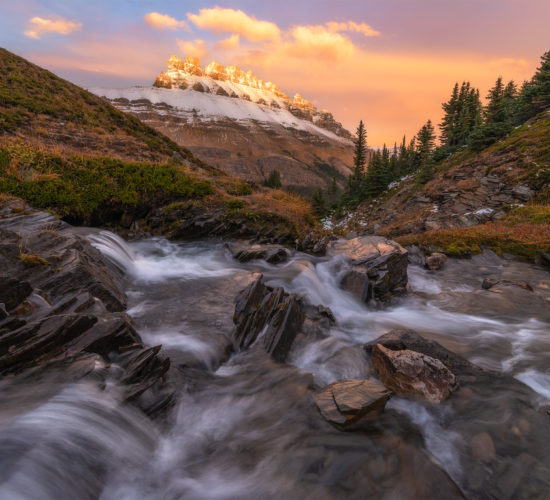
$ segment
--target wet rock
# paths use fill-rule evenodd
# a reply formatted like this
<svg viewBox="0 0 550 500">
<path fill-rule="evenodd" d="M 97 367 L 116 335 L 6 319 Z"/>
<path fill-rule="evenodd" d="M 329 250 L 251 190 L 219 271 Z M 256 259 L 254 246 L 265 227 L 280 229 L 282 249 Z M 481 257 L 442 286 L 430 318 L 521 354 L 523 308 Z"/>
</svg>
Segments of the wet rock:
<svg viewBox="0 0 550 500">
<path fill-rule="evenodd" d="M 485 278 L 482 283 L 482 288 L 485 290 L 490 290 L 498 286 L 499 289 L 503 287 L 512 286 L 516 286 L 528 291 L 534 291 L 530 284 L 524 281 L 510 280 L 499 280 L 491 278 Z"/>
<path fill-rule="evenodd" d="M 227 244 L 226 246 L 232 254 L 233 258 L 243 263 L 253 260 L 264 260 L 269 263 L 276 264 L 287 261 L 291 254 L 289 250 L 284 247 L 275 245 L 253 245 L 239 246 L 235 244 Z"/>
<path fill-rule="evenodd" d="M 370 380 L 360 380 L 350 379 L 348 380 L 342 380 L 332 383 L 314 396 L 317 405 L 321 413 L 328 421 L 341 426 L 345 426 L 354 423 L 362 417 L 368 414 L 377 414 L 382 411 L 391 394 L 383 385 L 376 381 Z"/>
<path fill-rule="evenodd" d="M 7 276 L 0 276 L 0 303 L 4 304 L 7 311 L 15 310 L 27 297 L 31 295 L 33 288 L 27 281 L 23 281 Z"/>
<path fill-rule="evenodd" d="M 435 252 L 430 255 L 426 260 L 426 265 L 428 269 L 433 270 L 438 270 L 442 268 L 446 264 L 448 259 L 446 255 L 441 253 Z"/>
<path fill-rule="evenodd" d="M 330 308 L 322 305 L 318 305 L 317 308 L 318 313 L 322 316 L 329 319 L 329 321 L 333 324 L 337 323 L 336 322 L 335 316 Z"/>
<path fill-rule="evenodd" d="M 408 261 L 407 252 L 402 246 L 395 242 L 382 237 L 374 236 L 367 236 L 346 240 L 337 240 L 328 247 L 333 255 L 344 255 L 351 264 L 351 268 L 343 277 L 341 283 L 342 287 L 350 292 L 363 302 L 367 302 L 373 298 L 381 300 L 387 300 L 406 291 L 407 279 L 407 267 Z"/>
<path fill-rule="evenodd" d="M 75 381 L 76 373 L 83 377 L 94 371 L 98 358 L 105 367 L 116 365 L 122 392 L 129 399 L 137 399 L 149 389 L 163 384 L 163 378 L 169 366 L 169 360 L 161 355 L 158 348 L 144 347 L 128 316 L 121 312 L 126 306 L 122 273 L 104 259 L 98 251 L 76 230 L 47 213 L 29 211 L 6 212 L 0 219 L 0 265 L 7 275 L 0 278 L 0 302 L 8 304 L 11 317 L 0 323 L 0 376 L 21 377 L 30 380 L 52 366 L 60 367 L 59 382 Z M 45 266 L 25 267 L 19 258 L 21 244 L 25 253 L 41 255 L 51 265 Z M 149 396 L 149 403 L 157 408 L 154 396 Z"/>
<path fill-rule="evenodd" d="M 309 253 L 316 255 L 324 255 L 331 240 L 331 236 L 325 235 L 316 231 L 312 231 L 305 234 L 296 239 L 295 244 L 297 250 Z"/>
<path fill-rule="evenodd" d="M 426 265 L 426 257 L 425 253 L 423 249 L 416 245 L 411 245 L 413 246 L 407 247 L 408 257 L 408 263 L 411 264 L 423 267 Z"/>
<path fill-rule="evenodd" d="M 254 345 L 259 346 L 270 354 L 276 361 L 281 362 L 285 360 L 295 338 L 302 326 L 304 319 L 302 301 L 293 294 L 287 294 L 281 287 L 273 288 L 266 286 L 263 282 L 263 276 L 261 275 L 240 293 L 236 303 L 233 321 L 235 325 L 233 330 L 232 337 L 236 346 L 241 349 L 247 349 Z"/>
<path fill-rule="evenodd" d="M 396 394 L 417 396 L 433 403 L 438 403 L 447 398 L 452 392 L 458 388 L 458 384 L 455 375 L 439 360 L 421 353 L 407 349 L 403 350 L 393 351 L 377 343 L 372 349 L 372 361 L 381 381 Z"/>
<path fill-rule="evenodd" d="M 496 456 L 495 448 L 493 440 L 490 435 L 486 431 L 481 433 L 477 434 L 471 439 L 470 444 L 471 449 L 472 447 L 472 452 L 475 457 L 483 462 L 488 462 L 492 460 Z"/>
<path fill-rule="evenodd" d="M 489 373 L 488 372 L 471 363 L 460 356 L 446 349 L 436 342 L 426 339 L 413 330 L 405 330 L 395 329 L 364 345 L 366 352 L 372 352 L 373 348 L 378 344 L 393 351 L 408 350 L 414 351 L 436 359 L 440 361 L 457 377 L 459 382 L 461 377 L 465 380 L 471 380 L 478 376 Z"/>
</svg>

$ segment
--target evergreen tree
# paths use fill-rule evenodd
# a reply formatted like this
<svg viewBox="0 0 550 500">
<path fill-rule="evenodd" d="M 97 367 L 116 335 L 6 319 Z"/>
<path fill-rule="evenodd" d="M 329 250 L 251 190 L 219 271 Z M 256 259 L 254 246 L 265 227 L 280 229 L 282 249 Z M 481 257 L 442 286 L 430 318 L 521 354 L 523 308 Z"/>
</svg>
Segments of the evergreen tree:
<svg viewBox="0 0 550 500">
<path fill-rule="evenodd" d="M 542 111 L 550 107 L 550 50 L 541 56 L 541 63 L 535 74 L 530 81 L 525 83 L 519 95 L 519 101 L 518 112 L 516 116 L 516 123 L 521 123 Z"/>
<path fill-rule="evenodd" d="M 484 117 L 484 121 L 481 125 L 477 125 L 469 138 L 469 145 L 474 151 L 478 151 L 492 144 L 509 133 L 513 125 L 514 116 L 517 114 L 517 88 L 512 80 L 505 86 L 500 76 L 487 95 L 488 103 L 485 109 Z"/>
<path fill-rule="evenodd" d="M 424 184 L 433 177 L 433 167 L 434 166 L 433 153 L 435 145 L 435 131 L 430 119 L 420 130 L 418 134 L 417 153 L 420 163 L 417 178 L 419 183 Z"/>
<path fill-rule="evenodd" d="M 328 194 L 331 196 L 335 196 L 336 195 L 338 191 L 338 187 L 336 182 L 336 178 L 332 176 L 332 180 L 328 190 Z"/>
<path fill-rule="evenodd" d="M 311 202 L 314 214 L 318 217 L 321 217 L 326 214 L 326 199 L 323 191 L 320 187 L 314 191 L 311 200 Z"/>
<path fill-rule="evenodd" d="M 388 185 L 387 170 L 387 166 L 389 163 L 389 154 L 387 149 L 384 145 L 384 149 L 382 152 L 378 151 L 374 152 L 370 160 L 368 169 L 362 185 L 362 193 L 364 197 L 374 197 L 378 196 L 386 190 Z"/>
<path fill-rule="evenodd" d="M 365 175 L 365 167 L 367 159 L 367 135 L 365 127 L 361 119 L 356 132 L 354 159 L 354 169 L 350 185 L 350 193 L 355 194 L 359 189 L 362 181 Z"/>
<path fill-rule="evenodd" d="M 265 180 L 264 178 L 263 184 L 264 186 L 272 188 L 277 188 L 281 187 L 282 183 L 281 184 L 280 172 L 277 170 L 273 170 Z"/>
</svg>

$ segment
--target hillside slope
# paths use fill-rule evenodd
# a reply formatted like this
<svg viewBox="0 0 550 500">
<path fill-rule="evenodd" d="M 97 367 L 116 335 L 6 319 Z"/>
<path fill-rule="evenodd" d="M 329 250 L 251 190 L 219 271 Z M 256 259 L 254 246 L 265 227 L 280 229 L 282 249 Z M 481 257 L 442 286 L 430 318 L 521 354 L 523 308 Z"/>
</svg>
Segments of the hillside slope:
<svg viewBox="0 0 550 500">
<path fill-rule="evenodd" d="M 479 245 L 485 245 L 534 258 L 538 250 L 545 252 L 550 251 L 550 125 L 550 111 L 546 111 L 513 131 L 510 135 L 478 154 L 467 151 L 455 154 L 438 165 L 435 177 L 423 186 L 417 184 L 414 177 L 406 179 L 380 199 L 363 203 L 350 217 L 350 226 L 359 231 L 369 233 L 375 232 L 395 238 L 407 244 L 417 243 L 434 246 L 454 254 L 468 254 L 479 250 Z"/>
<path fill-rule="evenodd" d="M 132 116 L 116 109 L 104 100 L 5 50 L 0 48 L 0 202 L 7 202 L 13 197 L 22 198 L 36 208 L 50 209 L 62 218 L 75 224 L 108 226 L 120 230 L 145 231 L 169 236 L 177 233 L 178 237 L 237 234 L 246 237 L 270 233 L 270 238 L 282 241 L 294 241 L 300 231 L 315 225 L 309 204 L 302 199 L 278 191 L 252 187 L 244 182 L 202 162 L 190 152 Z"/>
<path fill-rule="evenodd" d="M 92 93 L 108 98 L 118 109 L 131 113 L 180 144 L 186 145 L 199 157 L 231 174 L 252 181 L 261 181 L 273 170 L 279 170 L 283 183 L 288 186 L 315 187 L 327 187 L 334 176 L 341 185 L 351 171 L 353 149 L 351 134 L 335 121 L 331 113 L 317 110 L 312 104 L 297 94 L 292 100 L 271 83 L 259 80 L 250 72 L 244 72 L 236 66 L 225 67 L 213 62 L 203 70 L 198 59 L 187 57 L 184 62 L 173 55 L 168 62 L 168 71 L 158 76 L 153 86 L 121 89 L 91 88 Z"/>
</svg>

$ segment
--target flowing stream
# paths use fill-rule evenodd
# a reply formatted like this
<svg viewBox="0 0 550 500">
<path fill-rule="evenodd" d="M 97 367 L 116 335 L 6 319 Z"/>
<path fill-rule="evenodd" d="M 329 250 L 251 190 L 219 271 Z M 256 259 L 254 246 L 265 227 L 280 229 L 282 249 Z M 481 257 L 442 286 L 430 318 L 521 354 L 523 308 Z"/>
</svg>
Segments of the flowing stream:
<svg viewBox="0 0 550 500">
<path fill-rule="evenodd" d="M 7 394 L 0 416 L 0 445 L 4 451 L 0 465 L 0 498 L 100 498 L 105 499 L 256 498 L 412 498 L 414 477 L 435 462 L 461 486 L 466 470 L 462 431 L 450 425 L 454 410 L 446 404 L 435 406 L 399 397 L 391 398 L 376 436 L 337 431 L 321 418 L 311 401 L 311 390 L 343 378 L 371 378 L 374 374 L 361 345 L 394 328 L 411 328 L 485 368 L 510 374 L 532 388 L 533 406 L 550 404 L 550 274 L 539 267 L 501 258 L 489 252 L 469 260 L 451 260 L 442 271 L 432 272 L 409 265 L 409 294 L 384 309 L 359 303 L 337 285 L 346 263 L 338 257 L 315 257 L 298 253 L 285 263 L 273 266 L 262 261 L 239 264 L 221 243 L 199 242 L 176 244 L 160 238 L 127 243 L 109 232 L 91 234 L 92 243 L 126 273 L 130 315 L 145 343 L 152 345 L 162 344 L 182 387 L 176 405 L 162 423 L 151 421 L 129 407 L 118 403 L 116 390 L 99 392 L 93 384 L 81 383 L 60 387 L 47 380 L 48 392 L 36 387 L 25 398 L 15 389 Z M 329 306 L 337 320 L 328 335 L 298 336 L 284 366 L 256 352 L 235 353 L 227 359 L 235 297 L 258 273 L 263 273 L 266 283 L 303 296 L 308 304 Z M 534 293 L 512 286 L 506 294 L 481 290 L 481 282 L 487 275 L 530 282 Z M 414 465 L 399 462 L 394 451 L 413 458 Z M 177 367 L 190 367 L 192 376 Z M 10 404 L 20 410 L 10 413 Z"/>
</svg>

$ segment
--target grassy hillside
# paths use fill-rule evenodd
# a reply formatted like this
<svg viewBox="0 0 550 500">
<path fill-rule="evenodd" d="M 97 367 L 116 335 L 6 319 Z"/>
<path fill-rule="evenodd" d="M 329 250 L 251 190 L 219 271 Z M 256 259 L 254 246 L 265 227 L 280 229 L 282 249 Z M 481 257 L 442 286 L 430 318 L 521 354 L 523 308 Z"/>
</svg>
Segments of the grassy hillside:
<svg viewBox="0 0 550 500">
<path fill-rule="evenodd" d="M 283 225 L 289 239 L 298 234 L 301 229 L 315 224 L 309 204 L 300 198 L 259 187 L 255 188 L 198 160 L 188 151 L 132 116 L 119 111 L 102 99 L 5 50 L 0 48 L 0 200 L 13 196 L 22 198 L 36 208 L 49 209 L 71 223 L 128 227 L 134 220 L 144 220 L 154 211 L 167 214 L 172 226 L 192 217 L 215 213 L 220 222 L 248 223 L 248 231 L 268 231 L 271 224 Z"/>
<path fill-rule="evenodd" d="M 104 154 L 115 157 L 160 161 L 171 158 L 174 152 L 178 152 L 185 158 L 192 160 L 192 155 L 169 139 L 132 116 L 119 111 L 102 99 L 79 87 L 70 83 L 14 54 L 0 47 L 0 135 L 6 137 L 22 137 L 43 147 L 83 153 Z"/>
<path fill-rule="evenodd" d="M 390 208 L 399 214 L 380 230 L 406 245 L 417 244 L 456 256 L 467 256 L 480 252 L 483 245 L 499 252 L 507 252 L 532 260 L 536 259 L 540 252 L 550 253 L 550 112 L 546 111 L 511 132 L 508 136 L 479 153 L 465 152 L 456 154 L 439 164 L 434 178 L 424 186 L 414 185 L 414 179 L 389 196 L 379 208 L 378 221 Z M 419 231 L 416 222 L 424 220 L 431 215 L 432 208 L 415 202 L 419 199 L 429 199 L 434 204 L 438 204 L 442 193 L 458 193 L 463 197 L 475 196 L 488 176 L 498 180 L 502 186 L 526 185 L 535 193 L 528 202 L 500 206 L 502 214 L 495 220 L 467 227 L 456 227 Z"/>
</svg>

